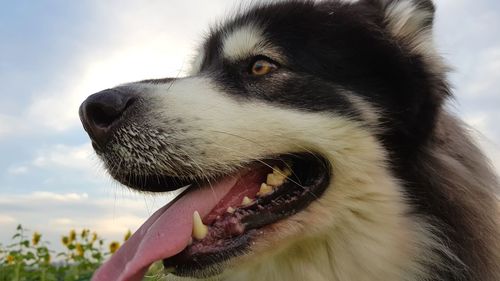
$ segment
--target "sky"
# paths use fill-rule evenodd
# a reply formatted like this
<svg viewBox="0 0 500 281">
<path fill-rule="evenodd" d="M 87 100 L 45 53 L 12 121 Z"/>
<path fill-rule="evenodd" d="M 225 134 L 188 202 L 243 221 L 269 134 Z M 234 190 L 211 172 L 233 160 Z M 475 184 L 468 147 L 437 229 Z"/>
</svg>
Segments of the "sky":
<svg viewBox="0 0 500 281">
<path fill-rule="evenodd" d="M 201 42 L 209 24 L 215 23 L 235 7 L 235 0 L 147 0 L 97 0 L 67 1 L 63 0 L 19 1 L 0 0 L 2 8 L 0 14 L 0 244 L 7 244 L 19 223 L 31 230 L 40 231 L 57 250 L 60 237 L 71 229 L 90 228 L 109 240 L 120 240 L 128 229 L 135 230 L 150 214 L 170 200 L 174 194 L 151 196 L 138 195 L 117 184 L 103 170 L 78 119 L 78 106 L 88 95 L 119 84 L 136 80 L 174 76 L 185 73 L 197 45 Z M 456 98 L 449 108 L 471 125 L 474 134 L 498 171 L 500 171 L 500 94 L 500 2 L 496 0 L 436 0 L 437 12 L 435 27 L 435 40 L 440 52 L 454 69 L 450 76 Z"/>
</svg>

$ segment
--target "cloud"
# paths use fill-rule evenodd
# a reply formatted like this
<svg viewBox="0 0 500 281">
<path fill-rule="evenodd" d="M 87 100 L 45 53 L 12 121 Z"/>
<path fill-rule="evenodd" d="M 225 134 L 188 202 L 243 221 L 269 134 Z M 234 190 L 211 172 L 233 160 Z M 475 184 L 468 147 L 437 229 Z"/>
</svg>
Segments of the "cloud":
<svg viewBox="0 0 500 281">
<path fill-rule="evenodd" d="M 31 100 L 28 105 L 20 110 L 21 114 L 9 116 L 19 123 L 28 124 L 24 130 L 13 130 L 5 125 L 0 117 L 0 136 L 8 134 L 12 135 L 31 134 L 45 130 L 64 132 L 79 125 L 78 108 L 81 103 L 88 95 L 123 83 L 152 78 L 174 77 L 185 73 L 196 46 L 202 38 L 201 33 L 207 29 L 207 25 L 215 15 L 222 13 L 221 7 L 229 2 L 222 0 L 216 0 L 205 3 L 198 3 L 195 12 L 191 8 L 192 2 L 184 3 L 180 1 L 151 1 L 146 3 L 133 1 L 108 2 L 94 1 L 87 18 L 91 18 L 93 23 L 83 23 L 91 31 L 78 38 L 72 38 L 69 34 L 65 34 L 65 46 L 54 46 L 61 49 L 61 57 L 69 58 L 69 61 L 60 62 L 56 56 L 53 64 L 62 67 L 52 69 L 54 75 L 47 75 L 52 79 L 39 85 L 32 85 Z M 193 15 L 185 17 L 178 13 L 179 10 L 191 10 Z M 71 51 L 76 54 L 70 56 Z M 197 33 L 199 39 L 195 39 Z"/>
<path fill-rule="evenodd" d="M 54 218 L 56 219 L 51 219 L 49 222 L 50 225 L 54 225 L 60 227 L 58 226 L 62 226 L 66 229 L 70 228 L 71 226 L 76 224 L 77 223 L 73 220 L 69 218 Z"/>
<path fill-rule="evenodd" d="M 500 87 L 500 81 L 497 76 L 500 72 L 500 46 L 486 49 L 476 56 L 475 62 L 468 67 L 468 69 L 463 69 L 462 72 L 465 72 L 467 77 L 463 83 L 463 87 L 460 88 L 460 95 L 464 98 L 473 98 L 477 99 L 478 97 L 489 98 L 497 97 L 498 93 L 497 91 Z"/>
<path fill-rule="evenodd" d="M 83 193 L 81 194 L 75 193 L 59 194 L 51 192 L 35 192 L 31 194 L 31 199 L 36 200 L 55 201 L 64 202 L 68 202 L 85 201 L 89 197 L 87 193 Z"/>
<path fill-rule="evenodd" d="M 0 225 L 12 225 L 16 221 L 14 217 L 2 214 L 0 214 Z"/>
<path fill-rule="evenodd" d="M 15 206 L 19 201 L 25 200 L 31 203 L 30 205 L 36 206 L 38 204 L 44 202 L 48 204 L 65 202 L 63 203 L 74 202 L 86 202 L 89 198 L 88 194 L 84 193 L 79 194 L 77 193 L 56 193 L 44 191 L 37 191 L 29 194 L 4 194 L 0 199 L 0 205 L 11 206 Z M 20 206 L 25 204 L 19 204 Z M 16 209 L 16 207 L 13 208 Z"/>
<path fill-rule="evenodd" d="M 62 183 L 67 182 L 68 177 L 72 177 L 76 180 L 77 179 L 81 182 L 89 182 L 100 183 L 109 186 L 112 182 L 111 177 L 107 174 L 89 142 L 83 144 L 74 146 L 62 144 L 54 144 L 37 150 L 34 157 L 30 162 L 15 166 L 10 170 L 11 174 L 21 175 L 24 170 L 39 171 L 43 171 L 53 176 L 46 178 L 46 184 Z"/>
<path fill-rule="evenodd" d="M 45 191 L 39 191 L 26 194 L 0 194 L 0 237 L 0 241 L 9 241 L 15 230 L 16 224 L 22 224 L 30 230 L 42 232 L 45 239 L 52 241 L 55 247 L 60 250 L 62 246 L 55 242 L 60 240 L 60 236 L 65 234 L 71 229 L 79 230 L 86 228 L 96 231 L 102 236 L 109 240 L 121 240 L 127 230 L 135 230 L 157 209 L 172 199 L 174 194 L 151 197 L 135 194 L 125 193 L 118 195 L 111 199 L 97 197 L 84 193 L 57 193 Z"/>
<path fill-rule="evenodd" d="M 496 171 L 500 173 L 500 130 L 497 124 L 500 122 L 500 115 L 498 111 L 500 100 L 498 93 L 500 86 L 500 80 L 497 75 L 500 71 L 500 37 L 491 33 L 491 27 L 500 25 L 499 1 L 485 0 L 480 1 L 452 0 L 443 0 L 437 2 L 436 27 L 436 38 L 439 48 L 444 54 L 447 60 L 454 70 L 450 75 L 450 78 L 457 101 L 455 110 L 473 129 L 473 136 L 494 165 Z"/>
<path fill-rule="evenodd" d="M 17 117 L 4 114 L 0 114 L 0 140 L 8 136 L 13 134 L 17 134 L 22 131 L 24 131 L 26 126 L 25 126 L 23 121 L 22 123 L 22 118 Z"/>
<path fill-rule="evenodd" d="M 43 91 L 33 100 L 27 111 L 28 120 L 34 120 L 43 127 L 57 131 L 61 131 L 80 126 L 78 111 L 79 106 L 87 96 L 98 91 L 118 85 L 125 82 L 130 82 L 143 79 L 167 76 L 175 76 L 180 72 L 179 68 L 183 65 L 184 61 L 181 56 L 175 55 L 179 52 L 172 50 L 172 44 L 166 38 L 160 42 L 146 42 L 142 45 L 130 48 L 119 47 L 115 50 L 106 54 L 106 57 L 97 58 L 92 61 L 87 61 L 84 67 L 71 75 L 57 90 L 50 88 Z"/>
<path fill-rule="evenodd" d="M 8 163 L 3 180 L 0 176 L 0 193 L 2 189 L 15 193 L 23 193 L 30 192 L 42 189 L 54 192 L 67 192 L 67 193 L 84 191 L 90 194 L 97 194 L 106 195 L 106 192 L 121 188 L 119 184 L 111 178 L 104 168 L 94 151 L 90 143 L 86 143 L 75 145 L 55 144 L 36 149 L 27 155 L 28 159 L 22 160 L 10 157 L 4 160 L 17 161 L 13 163 Z"/>
<path fill-rule="evenodd" d="M 11 131 L 11 127 L 8 121 L 6 116 L 4 116 L 0 115 L 0 137 L 10 132 Z"/>
<path fill-rule="evenodd" d="M 71 146 L 60 144 L 53 145 L 39 150 L 36 157 L 32 162 L 33 166 L 44 168 L 57 168 L 55 169 L 63 168 L 67 169 L 68 168 L 76 170 L 88 171 L 95 167 L 98 162 L 90 143 L 86 143 L 78 146 Z"/>
<path fill-rule="evenodd" d="M 8 174 L 13 175 L 22 175 L 27 173 L 29 169 L 27 166 L 12 166 L 14 167 L 10 167 L 7 171 Z"/>
</svg>

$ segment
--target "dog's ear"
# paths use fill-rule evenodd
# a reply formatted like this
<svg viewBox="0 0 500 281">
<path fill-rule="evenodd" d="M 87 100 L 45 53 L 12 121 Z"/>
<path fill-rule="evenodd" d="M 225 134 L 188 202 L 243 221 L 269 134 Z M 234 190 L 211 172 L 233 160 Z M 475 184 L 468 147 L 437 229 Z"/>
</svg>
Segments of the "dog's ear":
<svg viewBox="0 0 500 281">
<path fill-rule="evenodd" d="M 432 41 L 432 28 L 434 19 L 435 7 L 432 0 L 363 0 L 367 3 L 374 6 L 383 13 L 384 22 L 387 29 L 392 35 L 401 42 L 405 43 L 416 49 L 421 49 L 418 51 L 424 51 L 423 45 Z"/>
</svg>

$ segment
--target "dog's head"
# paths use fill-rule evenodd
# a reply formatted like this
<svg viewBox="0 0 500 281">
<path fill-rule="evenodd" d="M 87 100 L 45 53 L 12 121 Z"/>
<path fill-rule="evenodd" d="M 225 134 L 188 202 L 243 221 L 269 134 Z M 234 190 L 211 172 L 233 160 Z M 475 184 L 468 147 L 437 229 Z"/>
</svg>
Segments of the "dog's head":
<svg viewBox="0 0 500 281">
<path fill-rule="evenodd" d="M 203 277 L 238 269 L 243 264 L 253 264 L 257 268 L 261 261 L 303 259 L 301 263 L 323 255 L 325 260 L 359 258 L 364 255 L 386 258 L 413 251 L 416 233 L 401 215 L 407 211 L 398 185 L 388 168 L 388 155 L 400 159 L 411 156 L 427 138 L 437 111 L 444 97 L 441 90 L 446 88 L 442 79 L 444 71 L 432 47 L 431 31 L 434 8 L 430 0 L 361 0 L 353 3 L 338 1 L 289 1 L 258 5 L 214 29 L 200 48 L 189 76 L 129 83 L 90 96 L 80 107 L 81 119 L 96 151 L 113 177 L 125 185 L 141 191 L 162 192 L 188 187 L 177 199 L 154 214 L 96 275 L 98 280 L 135 280 L 154 261 L 160 260 L 177 275 Z M 363 249 L 350 240 L 354 235 L 358 241 L 375 241 L 373 248 Z M 396 244 L 395 249 L 383 249 Z"/>
</svg>

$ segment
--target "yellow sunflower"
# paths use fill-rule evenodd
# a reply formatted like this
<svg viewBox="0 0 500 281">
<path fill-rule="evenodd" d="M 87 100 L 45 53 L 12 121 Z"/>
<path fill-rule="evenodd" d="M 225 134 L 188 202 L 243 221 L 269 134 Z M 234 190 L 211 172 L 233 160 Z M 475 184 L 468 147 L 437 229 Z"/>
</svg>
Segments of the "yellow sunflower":
<svg viewBox="0 0 500 281">
<path fill-rule="evenodd" d="M 38 245 L 38 244 L 40 241 L 40 239 L 42 235 L 40 233 L 36 232 L 34 232 L 33 235 L 32 239 L 32 243 L 34 246 Z"/>
<path fill-rule="evenodd" d="M 109 245 L 109 249 L 112 254 L 113 254 L 119 249 L 120 245 L 120 243 L 115 241 L 113 243 L 112 241 Z"/>
</svg>

